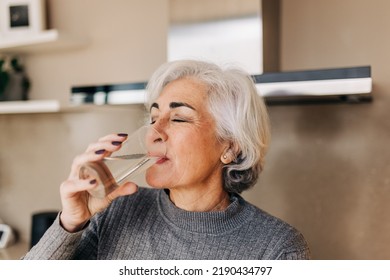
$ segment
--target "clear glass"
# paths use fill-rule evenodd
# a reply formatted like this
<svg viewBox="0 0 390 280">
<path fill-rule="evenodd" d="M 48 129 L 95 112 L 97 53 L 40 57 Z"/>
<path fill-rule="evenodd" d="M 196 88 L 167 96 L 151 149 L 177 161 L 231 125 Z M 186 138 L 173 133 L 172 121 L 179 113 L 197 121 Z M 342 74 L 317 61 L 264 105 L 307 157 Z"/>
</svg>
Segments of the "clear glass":
<svg viewBox="0 0 390 280">
<path fill-rule="evenodd" d="M 166 144 L 160 134 L 151 126 L 143 126 L 130 135 L 122 144 L 122 147 L 117 151 L 106 157 L 102 161 L 90 162 L 83 165 L 80 169 L 79 175 L 81 179 L 96 179 L 98 183 L 97 187 L 89 191 L 92 196 L 102 198 L 106 196 L 117 188 L 122 184 L 129 181 L 140 184 L 134 180 L 138 178 L 144 179 L 146 170 L 166 155 Z"/>
</svg>

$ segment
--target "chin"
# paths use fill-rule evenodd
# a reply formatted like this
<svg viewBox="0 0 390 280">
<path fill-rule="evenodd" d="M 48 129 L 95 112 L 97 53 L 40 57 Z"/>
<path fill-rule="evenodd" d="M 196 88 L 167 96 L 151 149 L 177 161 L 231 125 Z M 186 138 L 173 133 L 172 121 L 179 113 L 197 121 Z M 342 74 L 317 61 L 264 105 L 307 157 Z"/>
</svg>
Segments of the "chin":
<svg viewBox="0 0 390 280">
<path fill-rule="evenodd" d="M 159 175 L 155 173 L 157 172 L 147 171 L 145 177 L 145 179 L 148 185 L 153 188 L 159 189 L 166 188 L 169 184 L 169 182 L 166 182 L 166 176 L 159 176 Z"/>
</svg>

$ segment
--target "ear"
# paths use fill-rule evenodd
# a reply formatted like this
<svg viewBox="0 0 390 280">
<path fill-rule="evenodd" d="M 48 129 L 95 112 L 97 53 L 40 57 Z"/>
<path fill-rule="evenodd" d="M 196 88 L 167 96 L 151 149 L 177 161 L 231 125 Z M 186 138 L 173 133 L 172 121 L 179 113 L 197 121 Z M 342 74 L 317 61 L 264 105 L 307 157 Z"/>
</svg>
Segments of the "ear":
<svg viewBox="0 0 390 280">
<path fill-rule="evenodd" d="M 229 164 L 230 163 L 236 159 L 237 151 L 238 150 L 237 145 L 235 145 L 232 143 L 230 143 L 224 150 L 220 158 L 221 162 L 225 164 Z"/>
<path fill-rule="evenodd" d="M 227 164 L 231 163 L 234 159 L 234 155 L 233 157 L 231 150 L 227 150 L 229 151 L 223 153 L 223 155 L 221 155 L 220 159 L 222 163 Z"/>
</svg>

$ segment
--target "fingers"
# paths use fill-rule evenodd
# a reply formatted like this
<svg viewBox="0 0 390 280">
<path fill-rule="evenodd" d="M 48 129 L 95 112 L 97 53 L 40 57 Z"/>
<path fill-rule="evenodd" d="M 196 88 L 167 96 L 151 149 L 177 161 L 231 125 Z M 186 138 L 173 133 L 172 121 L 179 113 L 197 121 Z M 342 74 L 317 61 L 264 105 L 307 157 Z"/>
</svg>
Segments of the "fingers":
<svg viewBox="0 0 390 280">
<path fill-rule="evenodd" d="M 104 149 L 105 150 L 109 152 L 112 152 L 118 150 L 121 144 L 122 143 L 126 140 L 127 136 L 126 134 L 120 134 L 110 134 L 100 138 L 97 142 L 93 143 L 92 143 L 87 147 L 86 152 L 93 152 Z"/>
<path fill-rule="evenodd" d="M 86 221 L 87 221 L 96 213 L 104 210 L 115 199 L 122 196 L 134 194 L 138 190 L 138 186 L 134 183 L 128 182 L 122 185 L 111 193 L 104 197 L 96 197 L 90 195 L 91 191 L 98 186 L 97 180 L 85 180 L 77 179 L 75 180 L 68 180 L 62 183 L 60 188 L 62 207 L 61 225 L 69 232 L 74 232 L 82 228 Z"/>
<path fill-rule="evenodd" d="M 70 232 L 73 232 L 79 228 L 79 226 L 84 224 L 93 214 L 88 206 L 89 196 L 86 191 L 90 188 L 95 187 L 97 183 L 92 181 L 84 180 L 66 180 L 61 184 L 60 189 L 62 208 L 60 221 L 63 228 Z"/>
<path fill-rule="evenodd" d="M 118 197 L 132 194 L 136 192 L 138 188 L 134 183 L 126 183 L 122 185 L 107 196 L 93 196 L 94 189 L 97 188 L 100 181 L 100 175 L 88 172 L 86 176 L 79 176 L 83 174 L 79 169 L 87 163 L 92 164 L 98 164 L 103 158 L 120 149 L 122 144 L 127 138 L 127 134 L 110 134 L 101 138 L 95 143 L 90 144 L 84 153 L 75 157 L 71 167 L 71 173 L 68 179 L 61 184 L 60 190 L 64 216 L 64 223 L 68 228 L 72 228 L 76 225 L 78 225 L 90 218 L 91 216 L 107 207 L 112 201 Z"/>
<path fill-rule="evenodd" d="M 70 180 L 68 179 L 61 184 L 60 189 L 61 196 L 65 198 L 69 198 L 81 192 L 87 191 L 92 189 L 96 187 L 98 183 L 96 179 L 92 179 L 80 180 L 82 179 Z"/>
<path fill-rule="evenodd" d="M 114 200 L 119 197 L 133 194 L 137 192 L 138 190 L 138 186 L 135 184 L 131 182 L 126 182 L 126 183 L 122 185 L 118 188 L 106 196 L 106 199 L 109 204 Z"/>
<path fill-rule="evenodd" d="M 84 153 L 79 155 L 74 158 L 71 168 L 71 172 L 69 177 L 74 179 L 78 177 L 80 167 L 86 162 L 90 162 L 102 160 L 103 158 L 120 149 L 122 144 L 127 138 L 127 134 L 119 133 L 121 134 L 113 134 L 107 135 L 99 139 L 97 143 L 92 143 L 89 145 Z"/>
</svg>

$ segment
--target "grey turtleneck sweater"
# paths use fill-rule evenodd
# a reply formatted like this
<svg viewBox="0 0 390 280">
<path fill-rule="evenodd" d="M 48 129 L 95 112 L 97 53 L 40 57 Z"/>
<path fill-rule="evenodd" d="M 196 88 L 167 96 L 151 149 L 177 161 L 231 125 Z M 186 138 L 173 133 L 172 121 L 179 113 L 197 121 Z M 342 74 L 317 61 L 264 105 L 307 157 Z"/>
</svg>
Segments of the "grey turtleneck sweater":
<svg viewBox="0 0 390 280">
<path fill-rule="evenodd" d="M 296 229 L 252 205 L 236 194 L 231 194 L 231 204 L 226 210 L 217 212 L 189 212 L 178 208 L 171 202 L 167 193 L 163 190 L 140 188 L 136 194 L 116 199 L 106 210 L 96 215 L 92 218 L 88 227 L 82 231 L 75 233 L 68 233 L 60 226 L 58 218 L 41 239 L 24 257 L 24 259 L 188 259 L 217 259 L 221 260 L 230 259 L 309 259 L 309 253 L 308 246 L 304 238 Z"/>
</svg>

